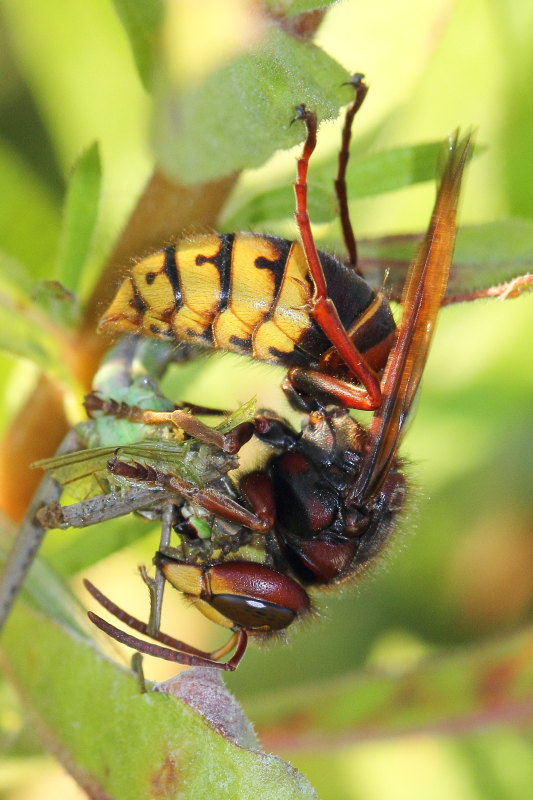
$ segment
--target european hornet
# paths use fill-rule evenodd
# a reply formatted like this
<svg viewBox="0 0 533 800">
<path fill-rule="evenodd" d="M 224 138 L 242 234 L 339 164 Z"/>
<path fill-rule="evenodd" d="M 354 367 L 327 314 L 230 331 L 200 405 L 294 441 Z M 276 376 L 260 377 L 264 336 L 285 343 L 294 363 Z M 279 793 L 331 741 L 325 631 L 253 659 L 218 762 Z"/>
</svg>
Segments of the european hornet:
<svg viewBox="0 0 533 800">
<path fill-rule="evenodd" d="M 160 633 L 152 637 L 161 644 L 150 644 L 121 631 L 91 613 L 91 620 L 110 635 L 142 652 L 187 665 L 206 665 L 227 670 L 235 669 L 246 649 L 247 635 L 264 636 L 283 629 L 312 610 L 308 590 L 339 583 L 359 575 L 387 543 L 405 500 L 406 485 L 397 451 L 421 379 L 437 317 L 446 289 L 455 239 L 457 206 L 463 172 L 471 151 L 470 136 L 451 139 L 429 228 L 411 264 L 401 300 L 404 315 L 397 331 L 387 301 L 368 286 L 357 268 L 357 252 L 346 200 L 345 173 L 353 118 L 368 91 L 361 74 L 352 79 L 356 98 L 347 113 L 335 184 L 348 256 L 347 265 L 316 249 L 307 211 L 307 171 L 316 140 L 317 116 L 300 105 L 294 119 L 305 123 L 307 135 L 297 166 L 296 217 L 302 243 L 256 234 L 211 234 L 180 242 L 140 261 L 126 278 L 100 324 L 101 330 L 132 332 L 230 350 L 290 367 L 285 387 L 297 407 L 307 411 L 301 433 L 271 412 L 260 413 L 255 420 L 255 436 L 274 449 L 263 468 L 241 476 L 236 489 L 241 511 L 230 497 L 215 511 L 215 526 L 222 522 L 247 528 L 257 543 L 261 563 L 233 555 L 226 559 L 208 552 L 197 560 L 180 551 L 157 552 L 154 562 L 168 580 L 209 618 L 234 632 L 227 645 L 213 653 L 202 652 Z M 111 469 L 132 479 L 168 486 L 173 476 L 116 460 Z M 148 626 L 128 615 L 90 585 L 94 598 L 133 629 L 146 634 Z M 372 421 L 365 428 L 349 415 L 350 408 L 374 410 Z M 172 422 L 172 414 L 160 414 L 151 422 Z M 234 650 L 233 656 L 225 664 L 218 659 Z"/>
</svg>

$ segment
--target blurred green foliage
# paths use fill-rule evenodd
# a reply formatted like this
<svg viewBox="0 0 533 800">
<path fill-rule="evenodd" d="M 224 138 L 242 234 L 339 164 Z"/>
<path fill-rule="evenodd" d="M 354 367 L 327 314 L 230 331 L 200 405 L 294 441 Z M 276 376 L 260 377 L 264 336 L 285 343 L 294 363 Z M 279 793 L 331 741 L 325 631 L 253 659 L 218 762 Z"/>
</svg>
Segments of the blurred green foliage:
<svg viewBox="0 0 533 800">
<path fill-rule="evenodd" d="M 290 646 L 253 647 L 228 685 L 253 708 L 290 686 L 317 682 L 308 696 L 315 705 L 330 682 L 366 666 L 416 666 L 426 655 L 446 654 L 457 645 L 474 654 L 486 637 L 510 635 L 530 620 L 533 601 L 532 396 L 533 380 L 529 352 L 532 330 L 532 298 L 448 308 L 442 314 L 417 414 L 403 450 L 413 485 L 413 502 L 386 566 L 354 592 L 317 598 L 318 619 L 290 633 Z M 0 428 L 5 430 L 36 379 L 32 360 L 68 381 L 61 358 L 37 323 L 53 308 L 54 296 L 29 297 L 27 288 L 33 281 L 60 279 L 85 300 L 152 167 L 154 154 L 172 144 L 168 129 L 162 139 L 146 88 L 155 84 L 159 114 L 174 110 L 175 95 L 158 73 L 160 3 L 121 3 L 60 0 L 32 3 L 1 0 L 0 243 L 2 266 L 2 343 L 9 354 L 0 356 Z M 533 104 L 528 84 L 533 50 L 533 17 L 528 0 L 471 0 L 367 4 L 349 0 L 331 7 L 315 41 L 330 55 L 315 58 L 330 116 L 349 95 L 335 85 L 327 95 L 324 63 L 338 76 L 362 68 L 372 89 L 355 127 L 354 164 L 368 165 L 368 184 L 387 176 L 378 154 L 424 152 L 454 128 L 474 126 L 486 151 L 470 166 L 463 205 L 463 221 L 477 225 L 497 221 L 483 250 L 473 227 L 473 265 L 505 257 L 506 243 L 523 272 L 531 268 L 532 183 L 530 177 Z M 340 743 L 321 739 L 313 756 L 284 750 L 327 800 L 393 800 L 452 797 L 458 800 L 523 799 L 531 794 L 531 718 L 526 709 L 486 732 L 473 726 L 462 733 L 432 725 L 399 740 L 355 743 L 348 734 Z M 278 372 L 226 357 L 214 357 L 199 370 L 197 365 L 176 368 L 166 381 L 194 402 L 231 407 L 257 393 L 260 404 L 281 407 Z M 282 152 L 264 167 L 244 175 L 222 221 L 294 236 L 290 214 L 294 158 Z M 401 162 L 396 160 L 397 182 L 381 183 L 378 197 L 355 183 L 352 210 L 358 235 L 366 237 L 424 229 L 434 193 L 432 183 L 401 190 Z M 321 130 L 317 157 L 318 221 L 330 221 L 331 195 L 326 176 L 338 145 L 339 127 L 327 123 Z M 74 569 L 76 541 L 95 539 L 94 561 L 100 557 L 102 530 L 77 533 L 51 532 L 44 550 L 63 573 Z M 290 106 L 277 133 L 272 119 L 264 125 L 263 157 L 290 143 L 286 131 L 292 104 L 302 101 L 303 82 L 293 82 L 282 106 Z M 154 531 L 129 549 L 120 569 L 132 571 L 139 561 L 149 562 L 155 539 Z M 205 164 L 213 130 L 206 118 L 198 164 Z M 275 11 L 297 11 L 323 4 L 272 2 Z M 319 234 L 340 249 L 337 226 L 321 226 Z M 195 32 L 199 63 L 204 56 L 201 16 Z M 247 113 L 254 93 L 237 109 L 226 103 L 226 114 Z M 232 158 L 239 149 L 239 126 L 231 135 Z M 258 163 L 254 161 L 228 161 L 228 169 Z M 76 309 L 59 323 L 75 325 Z M 217 138 L 225 133 L 217 106 Z M 364 169 L 350 177 L 365 184 Z M 307 51 L 307 68 L 316 56 Z M 262 132 L 256 119 L 253 137 Z"/>
</svg>

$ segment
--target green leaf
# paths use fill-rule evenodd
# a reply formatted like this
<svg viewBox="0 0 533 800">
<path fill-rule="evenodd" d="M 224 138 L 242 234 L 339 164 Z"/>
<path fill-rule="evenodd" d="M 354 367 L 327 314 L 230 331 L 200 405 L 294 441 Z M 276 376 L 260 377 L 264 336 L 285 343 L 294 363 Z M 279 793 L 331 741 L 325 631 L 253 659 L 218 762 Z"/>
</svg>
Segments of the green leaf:
<svg viewBox="0 0 533 800">
<path fill-rule="evenodd" d="M 254 396 L 248 401 L 244 403 L 226 417 L 224 419 L 216 428 L 218 430 L 222 433 L 227 433 L 235 427 L 246 422 L 252 422 L 256 414 L 256 400 Z"/>
<path fill-rule="evenodd" d="M 463 277 L 468 277 L 471 288 L 478 288 L 511 280 L 519 275 L 533 272 L 533 221 L 524 219 L 508 219 L 478 225 L 462 226 L 458 232 L 456 252 L 454 260 L 457 272 Z"/>
<path fill-rule="evenodd" d="M 351 199 L 373 196 L 396 190 L 418 183 L 435 179 L 437 161 L 442 148 L 442 142 L 434 142 L 393 149 L 349 160 L 347 179 Z M 294 194 L 292 188 L 293 176 L 287 175 L 284 185 L 274 188 L 248 199 L 225 223 L 225 227 L 231 230 L 268 228 L 269 223 L 292 216 L 294 212 Z M 311 165 L 309 179 L 309 212 L 312 223 L 331 222 L 338 213 L 333 187 L 333 180 L 336 174 L 336 156 Z"/>
<path fill-rule="evenodd" d="M 435 180 L 437 172 L 437 164 L 442 152 L 443 142 L 438 141 L 395 148 L 360 158 L 354 157 L 349 163 L 347 174 L 347 179 L 350 189 L 350 198 L 356 198 L 374 196 L 406 187 L 418 183 L 430 180 Z"/>
<path fill-rule="evenodd" d="M 32 300 L 48 318 L 58 324 L 67 328 L 73 328 L 79 320 L 81 311 L 78 296 L 74 293 L 65 288 L 62 284 L 57 281 L 41 281 L 32 285 L 31 296 Z"/>
<path fill-rule="evenodd" d="M 33 284 L 28 272 L 21 263 L 15 260 L 12 256 L 0 250 L 0 305 L 6 306 L 11 305 L 23 306 L 30 303 L 32 294 Z"/>
<path fill-rule="evenodd" d="M 274 27 L 270 27 L 259 45 L 252 50 L 239 54 L 197 85 L 180 90 L 167 79 L 160 88 L 156 101 L 154 136 L 156 157 L 161 167 L 174 178 L 185 183 L 204 182 L 246 167 L 257 167 L 278 149 L 290 147 L 304 138 L 303 124 L 290 125 L 296 105 L 303 103 L 317 112 L 319 119 L 333 118 L 337 114 L 339 107 L 349 101 L 354 92 L 342 84 L 349 76 L 337 63 L 314 45 L 300 41 Z"/>
<path fill-rule="evenodd" d="M 461 226 L 458 232 L 453 264 L 446 296 L 448 298 L 510 282 L 519 277 L 533 272 L 533 220 L 509 219 L 482 224 Z M 410 261 L 422 236 L 410 234 L 360 241 L 361 267 L 367 279 L 373 286 L 381 286 L 388 272 L 386 284 L 388 294 L 397 299 L 401 293 Z M 532 288 L 532 281 L 516 288 L 518 293 Z"/>
<path fill-rule="evenodd" d="M 287 180 L 284 185 L 254 196 L 248 200 L 228 219 L 224 221 L 224 227 L 228 230 L 268 230 L 270 224 L 289 217 L 294 214 L 295 201 L 290 178 L 287 175 Z M 308 210 L 310 217 L 314 224 L 318 224 L 331 221 L 336 217 L 337 213 L 336 201 L 332 190 L 329 186 L 323 186 L 314 181 L 308 190 Z"/>
<path fill-rule="evenodd" d="M 472 730 L 492 722 L 509 722 L 533 718 L 533 664 L 527 656 L 533 646 L 533 633 L 528 628 L 521 633 L 487 644 L 422 660 L 417 666 L 401 669 L 363 671 L 320 686 L 293 687 L 283 692 L 260 696 L 258 700 L 246 702 L 246 708 L 260 728 L 261 739 L 273 745 L 279 735 L 293 747 L 305 745 L 306 740 L 328 744 L 346 737 L 368 739 L 411 734 L 416 731 Z M 293 719 L 297 721 L 297 727 L 291 729 Z"/>
<path fill-rule="evenodd" d="M 14 309 L 17 314 L 22 313 L 30 318 L 38 325 L 44 325 L 49 322 L 55 327 L 62 324 L 70 328 L 78 318 L 79 308 L 78 298 L 72 293 L 66 290 L 58 281 L 52 280 L 32 281 L 26 269 L 9 255 L 0 251 L 0 306 L 6 309 Z"/>
<path fill-rule="evenodd" d="M 64 622 L 60 624 L 20 603 L 6 627 L 3 643 L 3 661 L 43 742 L 52 749 L 68 771 L 90 795 L 125 800 L 144 800 L 149 797 L 180 797 L 184 800 L 211 797 L 227 800 L 267 797 L 277 800 L 300 800 L 316 798 L 316 794 L 302 775 L 279 759 L 258 749 L 246 721 L 233 722 L 231 710 L 239 710 L 219 683 L 212 694 L 205 690 L 206 675 L 186 676 L 198 686 L 204 685 L 207 718 L 179 698 L 165 691 L 140 693 L 136 678 L 100 654 L 77 629 Z M 169 688 L 179 691 L 179 681 Z"/>
<path fill-rule="evenodd" d="M 114 7 L 124 27 L 128 37 L 139 75 L 146 89 L 151 89 L 152 75 L 158 52 L 158 37 L 164 14 L 164 4 L 162 0 L 144 0 L 140 2 L 136 0 L 113 0 Z"/>
<path fill-rule="evenodd" d="M 23 265 L 34 278 L 50 278 L 53 274 L 53 255 L 56 251 L 59 226 L 59 209 L 52 194 L 15 152 L 10 150 L 5 144 L 0 143 L 0 193 L 2 200 L 0 204 L 0 240 L 2 248 Z"/>
<path fill-rule="evenodd" d="M 15 356 L 27 358 L 65 383 L 71 385 L 73 379 L 65 362 L 54 323 L 32 302 L 28 295 L 30 283 L 23 269 L 8 256 L 0 253 L 0 349 Z"/>
<path fill-rule="evenodd" d="M 45 540 L 44 547 L 44 554 L 56 572 L 64 578 L 68 578 L 81 573 L 111 555 L 131 545 L 149 534 L 154 524 L 137 515 L 129 514 L 127 516 L 113 519 L 93 525 L 85 529 L 71 529 L 54 538 L 53 545 L 49 543 L 52 537 Z"/>
<path fill-rule="evenodd" d="M 64 206 L 62 227 L 58 251 L 56 275 L 59 282 L 70 290 L 79 291 L 80 283 L 93 235 L 97 217 L 101 186 L 101 167 L 98 146 L 95 142 L 80 158 L 74 168 L 67 192 Z"/>
<path fill-rule="evenodd" d="M 79 623 L 79 605 L 69 587 L 59 578 L 58 574 L 44 559 L 36 558 L 32 563 L 30 575 L 31 579 L 26 581 L 22 589 L 21 596 L 26 604 L 35 611 L 51 617 L 59 624 L 85 636 L 83 629 Z M 5 545 L 3 539 L 0 548 L 0 565 L 6 560 Z"/>
</svg>

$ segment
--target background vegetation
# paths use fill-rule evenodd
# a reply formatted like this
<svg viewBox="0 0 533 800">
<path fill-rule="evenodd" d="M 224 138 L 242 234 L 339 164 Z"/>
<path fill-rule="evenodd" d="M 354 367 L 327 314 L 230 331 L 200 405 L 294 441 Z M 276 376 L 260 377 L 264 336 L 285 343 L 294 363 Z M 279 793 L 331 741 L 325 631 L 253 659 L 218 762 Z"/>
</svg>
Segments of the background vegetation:
<svg viewBox="0 0 533 800">
<path fill-rule="evenodd" d="M 227 682 L 264 734 L 264 744 L 300 768 L 325 800 L 392 800 L 451 797 L 461 800 L 529 797 L 533 778 L 531 751 L 531 639 L 528 627 L 533 595 L 531 368 L 532 297 L 507 302 L 489 302 L 446 309 L 442 314 L 416 418 L 404 446 L 414 486 L 412 508 L 385 567 L 356 591 L 320 600 L 321 618 L 291 633 L 290 645 L 253 649 Z M 280 79 L 274 67 L 267 77 L 278 84 L 260 114 L 253 103 L 228 108 L 227 84 L 220 84 L 221 108 L 211 103 L 177 119 L 177 100 L 214 70 L 222 70 L 241 42 L 260 34 L 237 3 L 171 4 L 162 39 L 157 36 L 161 7 L 147 2 L 136 26 L 131 3 L 1 0 L 0 218 L 4 311 L 0 366 L 3 503 L 8 531 L 12 531 L 32 487 L 25 477 L 28 463 L 47 452 L 57 432 L 81 418 L 79 400 L 102 347 L 91 334 L 106 297 L 96 278 L 102 270 L 167 239 L 173 224 L 191 229 L 213 225 L 235 179 L 218 173 L 249 166 L 220 216 L 218 228 L 248 227 L 295 235 L 283 196 L 290 198 L 295 152 L 280 152 L 261 167 L 269 148 L 252 145 L 281 125 L 272 149 L 296 143 L 299 133 L 285 131 L 293 104 L 308 99 L 309 86 Z M 533 13 L 527 0 L 449 0 L 363 3 L 349 0 L 331 6 L 313 41 L 348 71 L 364 70 L 372 89 L 356 125 L 354 155 L 362 157 L 400 146 L 439 140 L 453 128 L 474 126 L 484 151 L 469 168 L 461 218 L 470 225 L 520 217 L 520 245 L 508 229 L 486 228 L 507 234 L 517 273 L 530 271 L 533 237 L 524 245 L 533 208 L 531 179 L 533 111 L 530 88 Z M 136 615 L 146 617 L 146 598 L 135 571 L 137 563 L 150 561 L 158 532 L 150 530 L 126 548 L 117 546 L 109 530 L 81 535 L 52 531 L 45 544 L 45 555 L 57 572 L 79 584 L 80 570 Z M 257 393 L 260 404 L 282 408 L 278 372 L 223 356 L 172 374 L 166 387 L 197 403 L 232 406 Z M 78 791 L 41 756 L 10 688 L 5 684 L 0 722 L 9 753 L 0 780 L 6 798 L 76 797 Z M 351 204 L 359 235 L 366 237 L 424 229 L 435 187 L 429 182 L 370 197 L 370 188 Z M 69 305 L 78 336 L 57 350 L 57 330 L 50 328 L 48 341 L 30 332 L 48 319 L 62 325 L 65 306 L 47 289 L 26 314 L 29 282 L 53 278 L 78 291 L 88 311 Z M 307 68 L 314 99 L 323 117 L 349 99 L 339 88 L 343 69 L 313 56 Z M 202 647 L 218 643 L 219 632 L 168 594 L 165 629 Z M 7 653 L 23 674 L 25 649 L 38 643 L 39 627 L 15 620 Z M 146 182 L 160 202 L 152 217 L 142 208 L 139 238 L 119 236 Z M 189 216 L 172 218 L 167 179 L 152 171 L 155 151 L 160 168 L 182 186 Z M 338 146 L 339 123 L 322 125 L 317 163 L 327 163 Z M 338 241 L 338 228 L 328 223 L 327 199 L 317 192 L 318 233 L 329 245 Z M 112 531 L 124 543 L 139 533 L 129 521 Z M 321 3 L 268 3 L 277 14 Z M 163 664 L 149 664 L 148 677 L 160 679 L 173 673 Z M 60 685 L 58 665 L 49 659 L 46 681 Z M 63 408 L 57 399 L 66 398 L 65 416 L 50 417 L 47 403 Z M 80 704 L 80 725 L 99 725 Z M 90 679 L 77 654 L 80 686 Z M 238 118 L 231 136 L 220 121 Z M 320 85 L 338 73 L 333 90 Z M 67 207 L 63 199 L 75 163 Z M 155 103 L 144 87 L 156 83 Z M 506 242 L 492 241 L 486 256 Z M 282 96 L 287 82 L 296 98 Z M 234 147 L 219 153 L 227 138 Z"/>
</svg>

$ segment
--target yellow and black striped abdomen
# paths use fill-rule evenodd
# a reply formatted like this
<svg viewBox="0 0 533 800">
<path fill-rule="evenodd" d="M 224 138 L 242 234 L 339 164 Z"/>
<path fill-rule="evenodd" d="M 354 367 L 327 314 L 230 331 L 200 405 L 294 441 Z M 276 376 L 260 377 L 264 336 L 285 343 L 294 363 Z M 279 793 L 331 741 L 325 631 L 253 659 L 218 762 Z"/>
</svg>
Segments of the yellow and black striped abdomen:
<svg viewBox="0 0 533 800">
<path fill-rule="evenodd" d="M 313 285 L 301 243 L 259 234 L 243 233 L 217 235 L 213 233 L 183 240 L 139 261 L 122 284 L 100 323 L 99 329 L 109 332 L 128 332 L 187 342 L 209 348 L 228 350 L 268 362 L 286 365 L 316 366 L 330 345 L 309 314 L 309 303 L 312 297 Z M 363 280 L 333 257 L 320 252 L 330 295 L 347 330 L 353 329 L 354 323 L 375 299 L 375 294 Z M 371 349 L 377 336 L 380 340 L 383 334 L 371 325 L 376 335 L 365 336 Z M 385 328 L 390 332 L 390 324 L 387 316 Z"/>
</svg>

